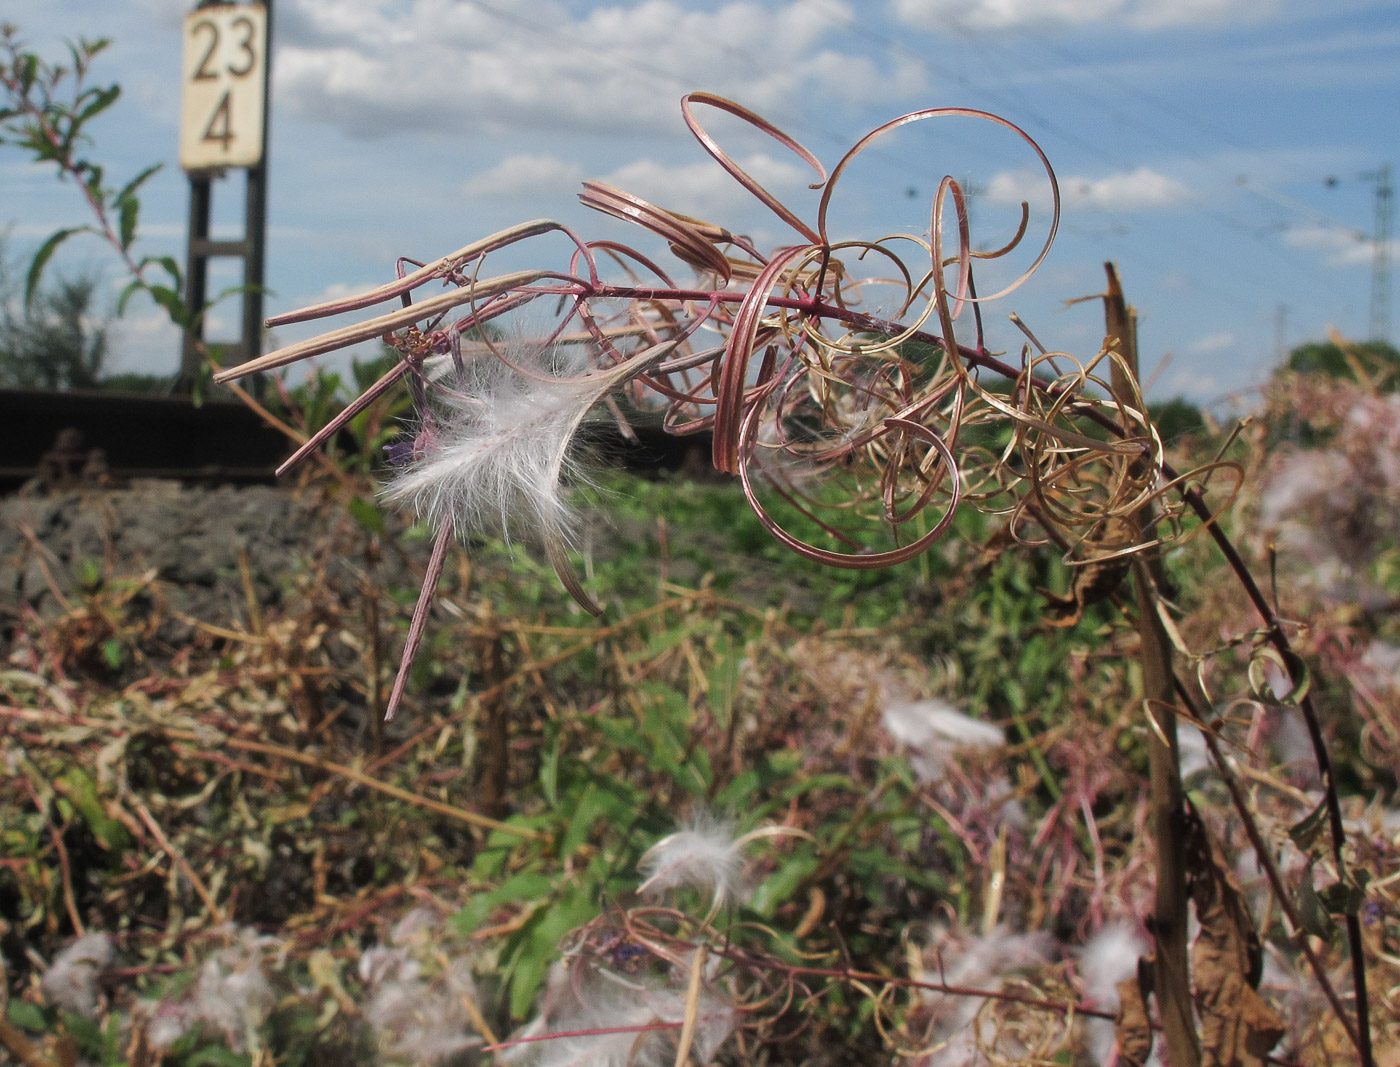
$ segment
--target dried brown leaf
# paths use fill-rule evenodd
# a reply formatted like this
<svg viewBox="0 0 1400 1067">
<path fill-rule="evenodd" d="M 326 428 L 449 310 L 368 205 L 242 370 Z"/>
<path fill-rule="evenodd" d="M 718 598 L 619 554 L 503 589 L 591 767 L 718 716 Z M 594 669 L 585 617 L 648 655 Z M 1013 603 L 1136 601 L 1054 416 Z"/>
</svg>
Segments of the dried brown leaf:
<svg viewBox="0 0 1400 1067">
<path fill-rule="evenodd" d="M 1261 946 L 1246 905 L 1202 824 L 1194 820 L 1188 832 L 1188 862 L 1192 897 L 1201 929 L 1192 951 L 1197 1004 L 1201 1017 L 1202 1067 L 1263 1067 L 1271 1050 L 1286 1032 L 1282 1018 L 1256 993 L 1262 967 Z"/>
<path fill-rule="evenodd" d="M 1151 1053 L 1153 1045 L 1153 1032 L 1146 1003 L 1148 991 L 1144 986 L 1144 979 L 1150 982 L 1151 973 L 1150 956 L 1139 962 L 1139 974 L 1124 980 L 1117 987 L 1120 1005 L 1116 1024 L 1116 1036 L 1121 1063 L 1126 1067 L 1144 1067 Z"/>
</svg>

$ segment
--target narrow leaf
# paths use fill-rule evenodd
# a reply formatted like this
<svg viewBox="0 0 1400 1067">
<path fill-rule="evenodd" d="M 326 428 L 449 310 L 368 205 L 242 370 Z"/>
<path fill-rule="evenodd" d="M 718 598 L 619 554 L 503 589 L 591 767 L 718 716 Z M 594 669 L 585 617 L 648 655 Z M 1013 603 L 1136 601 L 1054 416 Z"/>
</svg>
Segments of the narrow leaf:
<svg viewBox="0 0 1400 1067">
<path fill-rule="evenodd" d="M 25 306 L 29 307 L 38 288 L 44 268 L 56 250 L 69 236 L 79 232 L 92 232 L 88 226 L 60 229 L 49 237 L 36 253 L 30 265 L 27 275 L 25 289 Z"/>
<path fill-rule="evenodd" d="M 88 193 L 96 204 L 100 207 L 105 206 L 107 193 L 102 186 L 102 181 L 104 174 L 104 169 L 100 166 L 82 161 L 78 161 L 77 168 L 80 172 L 85 169 L 89 175 L 85 183 Z"/>
<path fill-rule="evenodd" d="M 181 267 L 174 257 L 167 256 L 153 257 L 142 262 L 154 262 L 158 264 L 165 270 L 172 280 L 173 287 L 178 290 L 183 289 L 183 283 Z"/>
<path fill-rule="evenodd" d="M 1327 814 L 1325 797 L 1313 810 L 1289 830 L 1289 837 L 1299 849 L 1305 853 L 1310 853 L 1326 826 Z"/>
<path fill-rule="evenodd" d="M 1355 878 L 1345 878 L 1317 892 L 1317 897 L 1322 906 L 1333 916 L 1356 915 L 1365 902 L 1367 875 L 1364 871 L 1358 873 Z"/>
<path fill-rule="evenodd" d="M 126 285 L 121 292 L 116 303 L 116 314 L 119 318 L 124 315 L 126 306 L 131 296 L 137 292 L 146 289 L 146 284 L 139 279 L 135 279 Z"/>
<path fill-rule="evenodd" d="M 26 53 L 21 56 L 18 64 L 22 95 L 27 95 L 31 89 L 37 77 L 39 63 L 37 55 L 30 53 Z"/>
<path fill-rule="evenodd" d="M 232 297 L 246 294 L 259 293 L 265 296 L 273 295 L 272 291 L 266 287 L 245 285 L 236 285 L 223 288 L 207 305 L 206 310 Z"/>
<path fill-rule="evenodd" d="M 182 327 L 188 324 L 191 319 L 190 312 L 178 293 L 168 287 L 157 285 L 148 285 L 144 287 L 154 301 L 166 311 L 172 323 Z"/>
<path fill-rule="evenodd" d="M 1337 928 L 1326 907 L 1313 886 L 1311 868 L 1309 868 L 1298 888 L 1297 908 L 1304 932 L 1325 939 L 1329 939 L 1336 935 Z"/>
<path fill-rule="evenodd" d="M 364 531 L 373 535 L 382 536 L 388 531 L 383 511 L 374 503 L 359 495 L 353 495 L 348 502 L 347 509 L 351 516 Z"/>
<path fill-rule="evenodd" d="M 117 193 L 114 202 L 120 204 L 125 202 L 127 198 L 131 196 L 152 176 L 163 169 L 163 164 L 158 163 L 147 167 L 140 172 Z"/>
<path fill-rule="evenodd" d="M 121 94 L 120 86 L 114 84 L 104 89 L 90 90 L 94 98 L 82 108 L 75 117 L 75 126 L 85 122 L 99 114 L 113 104 Z"/>
<path fill-rule="evenodd" d="M 124 252 L 129 248 L 135 236 L 140 207 L 139 201 L 135 197 L 120 200 L 119 242 Z"/>
</svg>

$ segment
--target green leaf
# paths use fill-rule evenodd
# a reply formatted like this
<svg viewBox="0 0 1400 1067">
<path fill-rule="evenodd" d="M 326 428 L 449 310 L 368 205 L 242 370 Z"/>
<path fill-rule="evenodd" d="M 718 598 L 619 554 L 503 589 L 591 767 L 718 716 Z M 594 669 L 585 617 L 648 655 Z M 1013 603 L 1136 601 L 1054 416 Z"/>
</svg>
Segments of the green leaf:
<svg viewBox="0 0 1400 1067">
<path fill-rule="evenodd" d="M 104 169 L 100 166 L 79 160 L 75 168 L 80 174 L 86 172 L 88 176 L 84 183 L 90 196 L 99 208 L 106 206 L 107 194 L 102 185 Z"/>
<path fill-rule="evenodd" d="M 167 273 L 172 281 L 172 286 L 178 290 L 183 288 L 183 276 L 180 266 L 173 256 L 162 256 L 160 257 L 152 257 L 142 262 L 153 262 L 159 264 Z"/>
<path fill-rule="evenodd" d="M 91 39 L 80 38 L 80 46 L 85 59 L 89 60 L 106 50 L 112 44 L 112 39 L 107 37 Z"/>
<path fill-rule="evenodd" d="M 539 954 L 528 954 L 523 951 L 517 958 L 511 977 L 511 1005 L 512 1015 L 516 1018 L 523 1018 L 528 1014 L 535 992 L 543 980 L 550 961 Z"/>
<path fill-rule="evenodd" d="M 722 722 L 728 722 L 732 714 L 734 701 L 738 690 L 742 658 L 736 654 L 729 639 L 722 638 L 716 642 L 712 651 L 715 657 L 708 675 L 710 702 Z"/>
<path fill-rule="evenodd" d="M 139 201 L 134 198 L 120 199 L 119 240 L 123 252 L 129 248 L 135 236 L 140 208 Z"/>
<path fill-rule="evenodd" d="M 83 232 L 93 232 L 89 226 L 61 229 L 49 237 L 39 249 L 32 260 L 27 274 L 24 299 L 26 308 L 31 305 L 45 267 L 52 256 L 61 244 L 73 234 Z"/>
<path fill-rule="evenodd" d="M 128 1067 L 128 1061 L 124 1053 L 122 1019 L 117 1012 L 112 1012 L 108 1017 L 101 1049 L 103 1067 Z"/>
<path fill-rule="evenodd" d="M 100 562 L 91 558 L 85 558 L 77 562 L 74 568 L 74 577 L 79 587 L 88 592 L 94 592 L 103 585 L 103 568 Z"/>
<path fill-rule="evenodd" d="M 388 532 L 384 512 L 372 501 L 357 494 L 352 496 L 347 503 L 347 510 L 356 523 L 366 532 L 372 535 L 381 536 Z"/>
<path fill-rule="evenodd" d="M 138 190 L 149 178 L 163 169 L 164 164 L 158 163 L 145 168 L 140 172 L 129 182 L 118 191 L 114 199 L 114 203 L 122 204 Z"/>
<path fill-rule="evenodd" d="M 752 910 L 766 917 L 771 917 L 779 906 L 789 900 L 805 879 L 816 870 L 820 858 L 808 849 L 803 849 L 796 852 L 780 867 L 756 888 L 748 905 Z"/>
<path fill-rule="evenodd" d="M 125 660 L 125 648 L 123 644 L 118 638 L 112 637 L 103 642 L 101 648 L 101 656 L 108 667 L 115 671 L 121 668 Z"/>
<path fill-rule="evenodd" d="M 1324 797 L 1313 810 L 1289 830 L 1289 836 L 1296 846 L 1305 853 L 1311 852 L 1327 825 L 1327 803 Z"/>
<path fill-rule="evenodd" d="M 85 1055 L 99 1055 L 103 1052 L 104 1039 L 102 1030 L 97 1023 L 78 1014 L 61 1010 L 60 1015 L 64 1027 Z"/>
<path fill-rule="evenodd" d="M 509 860 L 512 850 L 509 846 L 499 848 L 483 848 L 477 853 L 471 868 L 473 876 L 482 880 L 489 881 L 499 876 Z"/>
<path fill-rule="evenodd" d="M 172 323 L 181 327 L 188 325 L 191 317 L 188 309 L 178 293 L 168 287 L 157 285 L 143 285 L 139 287 L 144 289 L 157 304 L 165 310 Z"/>
<path fill-rule="evenodd" d="M 225 1047 L 212 1045 L 198 1051 L 181 1060 L 185 1067 L 250 1067 L 251 1061 L 246 1055 L 236 1053 Z"/>
<path fill-rule="evenodd" d="M 131 296 L 137 292 L 146 290 L 146 284 L 138 278 L 127 284 L 120 293 L 116 305 L 116 317 L 122 317 L 125 312 L 126 306 Z"/>
<path fill-rule="evenodd" d="M 578 798 L 572 818 L 560 842 L 560 857 L 571 857 L 589 837 L 593 827 L 605 812 L 604 798 L 594 786 L 590 785 L 585 790 L 582 797 Z"/>
<path fill-rule="evenodd" d="M 713 804 L 715 809 L 725 811 L 741 811 L 752 810 L 754 806 L 754 795 L 759 791 L 761 784 L 758 773 L 751 769 L 746 769 L 738 775 L 715 796 Z"/>
<path fill-rule="evenodd" d="M 781 791 L 777 798 L 784 803 L 804 794 L 825 789 L 850 791 L 859 794 L 866 788 L 847 776 L 833 773 L 804 777 Z"/>
<path fill-rule="evenodd" d="M 122 851 L 129 847 L 131 842 L 129 833 L 121 823 L 109 816 L 99 796 L 96 784 L 82 769 L 74 768 L 53 783 L 58 792 L 68 800 L 86 823 L 93 834 L 104 847 L 116 851 Z"/>
<path fill-rule="evenodd" d="M 554 959 L 558 957 L 560 945 L 567 934 L 588 922 L 598 914 L 599 908 L 585 896 L 575 891 L 539 912 L 522 928 L 520 942 L 511 976 L 511 1009 L 513 1017 L 522 1018 L 528 1014 L 535 995 Z"/>
<path fill-rule="evenodd" d="M 20 56 L 17 64 L 21 88 L 21 95 L 27 95 L 36 80 L 39 67 L 38 55 L 26 53 Z"/>
<path fill-rule="evenodd" d="M 558 728 L 552 730 L 541 748 L 539 780 L 545 799 L 551 808 L 557 808 L 559 804 L 558 796 L 559 768 L 562 746 Z"/>
<path fill-rule="evenodd" d="M 1317 893 L 1317 898 L 1330 915 L 1352 915 L 1358 912 L 1365 898 L 1364 889 L 1340 881 L 1325 888 Z"/>
<path fill-rule="evenodd" d="M 1336 926 L 1327 908 L 1312 884 L 1312 872 L 1310 866 L 1304 874 L 1298 889 L 1298 911 L 1301 923 L 1305 932 L 1329 940 L 1336 932 Z"/>
<path fill-rule="evenodd" d="M 250 286 L 242 284 L 223 288 L 210 302 L 207 309 L 232 297 L 252 293 L 259 293 L 265 296 L 274 295 L 271 289 L 264 286 Z"/>
<path fill-rule="evenodd" d="M 27 1002 L 12 999 L 9 1004 L 7 1013 L 10 1020 L 13 1024 L 31 1032 L 41 1032 L 47 1029 L 48 1024 L 43 1013 L 38 1006 Z"/>
<path fill-rule="evenodd" d="M 80 109 L 74 119 L 75 126 L 82 124 L 104 111 L 116 101 L 121 93 L 120 86 L 114 84 L 103 89 L 92 89 L 80 96 L 80 101 L 91 95 L 92 100 Z"/>
<path fill-rule="evenodd" d="M 452 917 L 453 926 L 463 935 L 469 935 L 482 925 L 500 905 L 521 899 L 538 900 L 546 898 L 553 889 L 553 879 L 544 874 L 527 872 L 514 876 L 492 891 L 478 895 Z"/>
</svg>

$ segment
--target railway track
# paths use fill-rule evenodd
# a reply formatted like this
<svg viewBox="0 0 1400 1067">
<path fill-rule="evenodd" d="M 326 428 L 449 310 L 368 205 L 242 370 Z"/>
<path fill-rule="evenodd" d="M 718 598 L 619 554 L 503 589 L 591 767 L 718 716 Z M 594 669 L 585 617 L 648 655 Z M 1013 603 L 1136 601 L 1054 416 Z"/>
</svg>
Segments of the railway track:
<svg viewBox="0 0 1400 1067">
<path fill-rule="evenodd" d="M 275 469 L 293 449 L 292 443 L 241 402 L 213 398 L 196 405 L 190 398 L 99 392 L 0 389 L 0 492 L 12 492 L 36 479 L 44 488 L 119 485 L 137 478 L 163 478 L 195 484 L 274 483 Z M 658 428 L 637 427 L 639 442 L 628 442 L 615 429 L 599 427 L 590 432 L 591 449 L 608 462 L 643 472 L 665 469 L 708 468 L 709 436 L 674 438 Z"/>
</svg>

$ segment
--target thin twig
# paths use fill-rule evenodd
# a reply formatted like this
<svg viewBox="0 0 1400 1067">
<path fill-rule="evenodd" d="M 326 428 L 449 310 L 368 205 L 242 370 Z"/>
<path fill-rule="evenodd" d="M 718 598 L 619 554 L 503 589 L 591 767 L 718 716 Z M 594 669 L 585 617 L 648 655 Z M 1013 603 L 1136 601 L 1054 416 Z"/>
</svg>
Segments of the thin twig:
<svg viewBox="0 0 1400 1067">
<path fill-rule="evenodd" d="M 700 994 L 703 984 L 703 976 L 708 946 L 702 942 L 696 948 L 690 964 L 690 975 L 685 1003 L 683 1025 L 677 1045 L 674 1067 L 686 1067 L 694 1037 L 696 1023 L 698 1018 Z"/>
<path fill-rule="evenodd" d="M 474 812 L 423 796 L 375 778 L 356 769 L 283 746 L 226 736 L 220 742 L 230 747 L 277 757 L 325 771 L 384 794 L 476 827 L 532 840 L 540 839 L 545 835 L 533 830 L 492 819 Z M 157 726 L 159 731 L 169 737 L 199 743 L 208 743 L 208 736 L 194 731 Z"/>
<path fill-rule="evenodd" d="M 134 809 L 142 822 L 155 839 L 160 848 L 167 854 L 183 876 L 189 881 L 209 912 L 215 926 L 222 925 L 225 921 L 221 909 L 206 886 L 185 858 L 182 852 L 172 844 L 143 802 L 135 801 Z"/>
<path fill-rule="evenodd" d="M 37 809 L 43 816 L 57 854 L 60 868 L 61 886 L 65 908 L 76 933 L 80 936 L 86 932 L 78 911 L 72 883 L 71 866 L 66 846 L 50 812 L 29 778 L 25 777 L 23 781 Z"/>
</svg>

